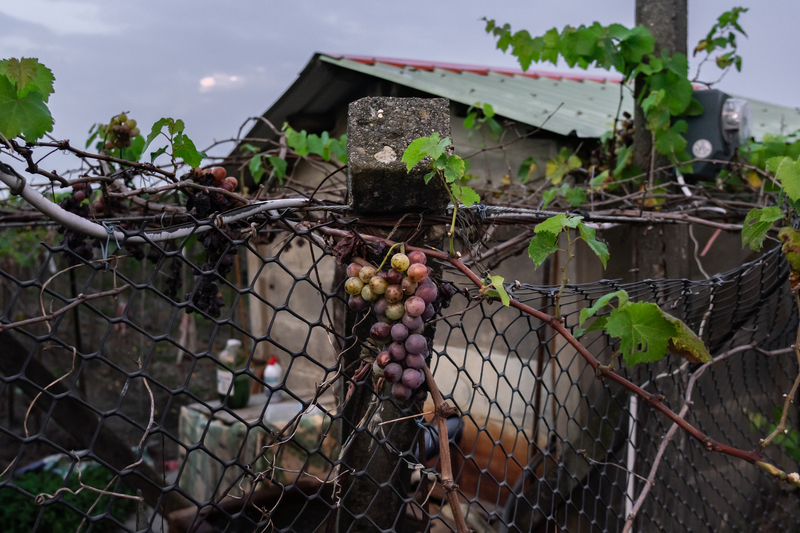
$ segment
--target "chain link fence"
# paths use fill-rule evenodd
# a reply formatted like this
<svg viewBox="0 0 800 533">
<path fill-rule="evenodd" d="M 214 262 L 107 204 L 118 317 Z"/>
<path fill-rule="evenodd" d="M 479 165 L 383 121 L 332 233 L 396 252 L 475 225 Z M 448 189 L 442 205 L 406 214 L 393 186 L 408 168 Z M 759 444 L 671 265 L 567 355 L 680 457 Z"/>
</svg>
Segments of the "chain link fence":
<svg viewBox="0 0 800 533">
<path fill-rule="evenodd" d="M 221 229 L 213 220 L 176 220 L 192 230 L 179 239 L 115 248 L 114 239 L 96 243 L 105 259 L 86 261 L 67 243 L 31 250 L 31 268 L 5 260 L 0 271 L 0 398 L 0 495 L 2 531 L 357 531 L 455 531 L 453 514 L 444 497 L 432 402 L 403 403 L 379 388 L 358 355 L 370 317 L 349 312 L 343 297 L 343 267 L 337 264 L 333 240 L 306 224 L 308 210 L 267 211 Z M 443 394 L 459 413 L 448 421 L 452 465 L 464 516 L 472 530 L 490 532 L 621 531 L 671 424 L 620 387 L 598 379 L 577 353 L 544 323 L 516 309 L 481 300 L 469 281 L 446 268 L 440 282 L 458 288 L 451 300 L 437 304 L 430 367 Z M 700 333 L 713 355 L 731 354 L 707 369 L 694 385 L 687 420 L 713 438 L 743 448 L 752 447 L 776 422 L 775 413 L 798 370 L 793 354 L 783 350 L 794 342 L 798 325 L 785 261 L 776 249 L 754 262 L 704 281 L 664 280 L 621 285 L 610 281 L 566 286 L 561 305 L 566 327 L 576 328 L 579 309 L 622 287 L 636 300 L 653 301 Z M 665 448 L 652 491 L 634 520 L 635 531 L 797 531 L 800 524 L 797 496 L 751 464 L 712 452 L 679 431 Z M 675 412 L 683 405 L 696 366 L 672 355 L 658 363 L 617 370 L 649 392 L 658 392 Z M 512 297 L 551 313 L 557 288 L 519 283 L 507 286 Z M 800 446 L 789 434 L 766 451 L 772 463 L 795 472 Z M 251 399 L 245 408 L 231 409 L 234 383 L 219 388 L 218 370 L 246 380 Z M 581 340 L 604 363 L 614 360 L 616 345 L 605 335 L 592 334 Z M 238 370 L 220 356 L 228 339 L 240 340 L 248 363 Z M 272 357 L 284 368 L 280 384 L 265 384 L 261 371 Z M 145 235 L 143 230 L 127 229 L 126 235 Z"/>
</svg>

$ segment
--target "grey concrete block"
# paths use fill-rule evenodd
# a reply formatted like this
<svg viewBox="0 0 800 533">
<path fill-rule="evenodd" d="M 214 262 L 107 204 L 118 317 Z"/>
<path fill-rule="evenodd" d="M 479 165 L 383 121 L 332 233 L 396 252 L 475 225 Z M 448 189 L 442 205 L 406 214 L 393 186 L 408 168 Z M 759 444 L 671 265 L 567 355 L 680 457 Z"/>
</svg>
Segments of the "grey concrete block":
<svg viewBox="0 0 800 533">
<path fill-rule="evenodd" d="M 428 172 L 429 158 L 424 159 L 408 173 L 405 164 L 401 161 L 403 152 L 414 139 L 438 132 L 442 138 L 451 136 L 449 100 L 441 98 L 430 98 L 365 97 L 350 104 L 348 115 L 347 148 L 348 154 L 348 176 L 347 183 L 351 209 L 363 213 L 420 211 L 427 209 L 440 210 L 445 208 L 449 202 L 448 193 L 440 180 L 433 180 L 426 185 L 422 177 Z"/>
</svg>

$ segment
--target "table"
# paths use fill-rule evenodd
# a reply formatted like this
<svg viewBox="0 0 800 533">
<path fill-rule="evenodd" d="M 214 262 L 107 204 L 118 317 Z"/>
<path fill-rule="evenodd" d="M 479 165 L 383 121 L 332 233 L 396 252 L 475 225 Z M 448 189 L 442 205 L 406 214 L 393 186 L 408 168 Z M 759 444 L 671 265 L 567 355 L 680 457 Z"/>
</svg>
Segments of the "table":
<svg viewBox="0 0 800 533">
<path fill-rule="evenodd" d="M 217 411 L 209 421 L 211 410 L 200 402 L 181 407 L 179 422 L 179 440 L 185 445 L 194 445 L 201 441 L 206 449 L 215 455 L 216 459 L 201 447 L 188 453 L 181 447 L 180 460 L 184 467 L 179 479 L 179 486 L 190 496 L 201 502 L 217 499 L 233 484 L 227 496 L 238 498 L 252 489 L 252 480 L 249 476 L 238 482 L 243 470 L 237 465 L 226 466 L 223 462 L 231 462 L 238 456 L 243 465 L 251 464 L 263 447 L 269 446 L 252 467 L 253 473 L 264 472 L 262 483 L 271 484 L 276 482 L 286 485 L 306 476 L 315 476 L 324 480 L 331 471 L 331 463 L 338 455 L 338 443 L 331 431 L 331 416 L 314 406 L 290 427 L 286 426 L 303 407 L 299 402 L 290 401 L 270 404 L 263 419 L 265 427 L 275 434 L 270 434 L 261 425 L 250 428 L 227 411 Z M 262 419 L 266 398 L 262 393 L 250 398 L 248 405 L 232 412 L 251 425 Z M 292 437 L 287 443 L 273 447 L 278 433 L 282 440 Z M 207 402 L 211 408 L 219 407 L 219 401 Z"/>
</svg>

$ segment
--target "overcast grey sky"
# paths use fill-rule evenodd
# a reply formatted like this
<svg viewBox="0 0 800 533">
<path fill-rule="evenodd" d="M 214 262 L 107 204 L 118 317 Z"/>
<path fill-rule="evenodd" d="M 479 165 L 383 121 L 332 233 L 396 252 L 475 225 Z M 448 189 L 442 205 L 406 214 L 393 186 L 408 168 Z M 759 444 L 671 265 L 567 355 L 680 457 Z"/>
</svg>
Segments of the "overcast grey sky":
<svg viewBox="0 0 800 533">
<path fill-rule="evenodd" d="M 359 54 L 499 66 L 517 67 L 514 58 L 495 49 L 493 39 L 484 33 L 481 17 L 493 18 L 539 35 L 550 28 L 599 22 L 633 25 L 635 0 L 461 1 L 329 1 L 183 0 L 0 0 L 0 57 L 37 57 L 55 72 L 56 83 L 50 106 L 56 121 L 54 136 L 82 143 L 90 126 L 126 109 L 146 130 L 162 115 L 184 119 L 188 133 L 201 148 L 216 139 L 231 137 L 245 118 L 262 113 L 286 90 L 314 52 Z M 740 20 L 750 38 L 740 41 L 744 72 L 729 74 L 719 87 L 728 92 L 792 107 L 799 106 L 797 54 L 800 50 L 800 1 L 761 0 L 755 6 L 714 0 L 689 0 L 689 49 L 705 34 L 720 13 L 738 4 L 751 8 Z"/>
</svg>

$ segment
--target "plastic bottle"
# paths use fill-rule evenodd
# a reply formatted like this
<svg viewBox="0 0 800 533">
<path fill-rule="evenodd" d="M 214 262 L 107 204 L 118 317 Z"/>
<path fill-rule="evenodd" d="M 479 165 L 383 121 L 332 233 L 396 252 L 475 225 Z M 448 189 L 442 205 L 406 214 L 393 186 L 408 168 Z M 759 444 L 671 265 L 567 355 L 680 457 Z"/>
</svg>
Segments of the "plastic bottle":
<svg viewBox="0 0 800 533">
<path fill-rule="evenodd" d="M 262 381 L 266 382 L 265 393 L 269 399 L 270 404 L 283 401 L 283 394 L 281 390 L 276 390 L 280 385 L 282 378 L 282 368 L 279 363 L 277 357 L 271 357 L 264 369 Z"/>
<path fill-rule="evenodd" d="M 217 371 L 217 389 L 219 401 L 232 409 L 238 409 L 246 406 L 249 400 L 250 392 L 249 377 L 244 373 L 236 375 L 234 381 L 234 375 L 231 371 L 220 367 Z M 226 344 L 226 348 L 219 354 L 219 360 L 233 371 L 241 370 L 246 367 L 247 359 L 241 348 L 242 342 L 236 339 L 229 339 Z M 230 386 L 233 381 L 233 387 Z"/>
</svg>

